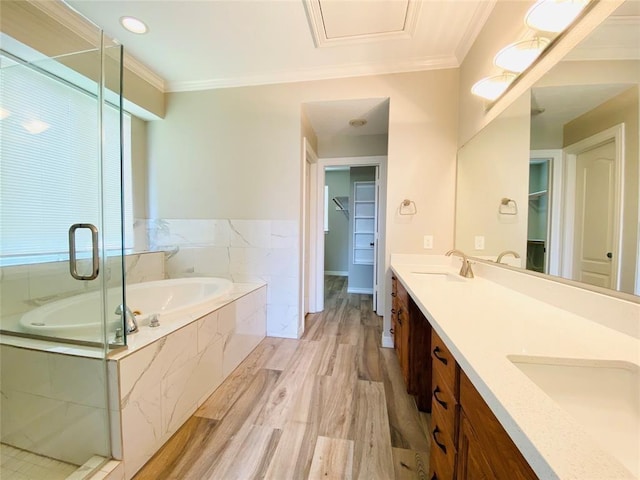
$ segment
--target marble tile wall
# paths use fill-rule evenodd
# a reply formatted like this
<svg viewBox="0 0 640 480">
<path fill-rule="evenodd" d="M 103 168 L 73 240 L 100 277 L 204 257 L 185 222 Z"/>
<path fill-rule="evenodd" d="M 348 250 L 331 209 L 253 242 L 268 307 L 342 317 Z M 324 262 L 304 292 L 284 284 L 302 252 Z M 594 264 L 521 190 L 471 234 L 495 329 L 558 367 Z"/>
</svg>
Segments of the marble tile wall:
<svg viewBox="0 0 640 480">
<path fill-rule="evenodd" d="M 157 341 L 118 360 L 109 360 L 109 372 L 117 372 L 117 384 L 120 406 L 121 456 L 113 455 L 123 460 L 126 480 L 130 479 L 192 414 L 264 337 L 266 332 L 266 314 L 267 286 L 262 286 L 250 293 Z"/>
<path fill-rule="evenodd" d="M 0 442 L 65 462 L 81 465 L 95 454 L 109 456 L 109 428 L 106 408 L 107 386 L 103 360 L 26 349 L 0 344 L 0 395 L 2 399 Z"/>
<path fill-rule="evenodd" d="M 59 299 L 91 291 L 99 287 L 98 283 L 94 281 L 77 281 L 70 276 L 68 261 L 27 265 L 4 267 L 0 268 L 0 323 L 3 329 L 14 330 L 21 315 L 30 310 Z M 163 252 L 150 252 L 152 253 L 133 254 L 125 256 L 126 279 L 127 283 L 137 283 L 145 281 L 165 279 L 164 256 Z M 107 270 L 106 274 L 109 286 L 116 286 L 120 284 L 122 279 L 120 257 L 109 257 L 107 261 Z"/>
<path fill-rule="evenodd" d="M 267 336 L 297 338 L 299 314 L 299 241 L 298 222 L 281 220 L 187 219 L 159 219 L 146 221 L 149 250 L 161 250 L 167 252 L 166 271 L 169 278 L 204 275 L 227 278 L 237 282 L 265 281 L 268 285 L 267 312 Z"/>
</svg>

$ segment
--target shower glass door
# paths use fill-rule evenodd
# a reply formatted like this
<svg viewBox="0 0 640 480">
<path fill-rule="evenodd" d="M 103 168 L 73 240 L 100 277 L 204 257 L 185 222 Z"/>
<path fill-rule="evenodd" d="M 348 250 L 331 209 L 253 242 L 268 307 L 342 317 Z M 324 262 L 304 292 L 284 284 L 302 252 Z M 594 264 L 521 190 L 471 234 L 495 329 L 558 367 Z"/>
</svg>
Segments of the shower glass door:
<svg viewBox="0 0 640 480">
<path fill-rule="evenodd" d="M 105 38 L 98 28 L 84 30 L 80 41 L 29 2 L 8 2 L 3 15 L 0 49 L 0 381 L 1 399 L 0 440 L 2 451 L 1 478 L 21 478 L 15 474 L 29 469 L 28 478 L 62 479 L 84 465 L 90 473 L 111 457 L 109 397 L 106 358 L 109 348 L 125 342 L 121 316 L 115 313 L 118 306 L 124 304 L 122 184 L 122 130 L 124 118 L 121 105 L 122 48 Z M 20 36 L 15 33 L 39 30 L 39 35 Z M 4 27 L 24 24 L 22 28 L 10 29 L 12 37 Z M 28 23 L 39 19 L 37 28 Z M 57 41 L 41 41 L 49 36 Z"/>
</svg>

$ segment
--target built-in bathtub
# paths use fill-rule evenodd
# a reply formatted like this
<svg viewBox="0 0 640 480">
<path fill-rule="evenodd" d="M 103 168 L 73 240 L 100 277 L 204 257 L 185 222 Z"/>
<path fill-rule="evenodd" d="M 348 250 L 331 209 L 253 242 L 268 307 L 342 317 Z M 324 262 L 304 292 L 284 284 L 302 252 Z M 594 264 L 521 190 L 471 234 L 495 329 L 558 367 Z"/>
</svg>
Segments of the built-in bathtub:
<svg viewBox="0 0 640 480">
<path fill-rule="evenodd" d="M 86 402 L 80 406 L 69 403 L 69 411 L 81 409 L 78 418 L 68 418 L 69 428 L 98 429 L 103 427 L 105 386 L 108 386 L 111 448 L 106 450 L 83 439 L 81 435 L 70 435 L 67 449 L 79 458 L 62 458 L 74 464 L 90 454 L 111 455 L 119 462 L 109 479 L 129 480 L 195 411 L 266 335 L 266 314 L 267 288 L 265 283 L 255 284 L 232 283 L 224 279 L 204 278 L 186 278 L 139 283 L 127 286 L 127 303 L 132 310 L 139 310 L 139 332 L 127 336 L 127 348 L 114 349 L 108 354 L 106 373 L 104 369 L 104 348 L 66 344 L 13 336 L 3 336 L 0 356 L 12 355 L 22 367 L 16 394 L 22 398 L 26 395 L 41 402 L 41 410 L 46 413 L 49 403 L 61 404 L 70 396 L 56 385 L 46 386 L 45 390 L 55 392 L 48 397 L 42 393 L 42 365 L 59 365 L 62 370 L 56 378 L 83 378 L 82 372 L 90 381 L 68 383 Z M 13 419 L 12 430 L 20 433 L 20 439 L 15 435 L 6 442 L 56 458 L 59 445 L 41 441 L 56 427 L 42 414 L 42 422 L 33 422 L 32 404 L 28 404 L 20 415 Z M 74 301 L 86 301 L 94 294 L 83 294 L 48 304 L 37 315 L 61 316 Z M 156 313 L 161 324 L 157 327 L 148 326 L 148 317 Z"/>
<path fill-rule="evenodd" d="M 232 282 L 224 278 L 198 277 L 151 281 L 126 286 L 126 304 L 135 313 L 139 324 L 143 326 L 148 324 L 150 317 L 154 315 L 162 322 L 169 322 L 183 318 L 197 318 L 209 312 L 223 299 L 227 297 L 233 286 Z M 22 332 L 42 336 L 78 340 L 101 341 L 102 292 L 94 291 L 55 301 L 32 310 L 22 316 L 19 323 Z M 112 288 L 107 291 L 107 305 L 116 306 L 121 302 L 122 288 Z M 107 318 L 107 331 L 112 332 L 121 325 L 121 316 L 113 310 Z"/>
</svg>

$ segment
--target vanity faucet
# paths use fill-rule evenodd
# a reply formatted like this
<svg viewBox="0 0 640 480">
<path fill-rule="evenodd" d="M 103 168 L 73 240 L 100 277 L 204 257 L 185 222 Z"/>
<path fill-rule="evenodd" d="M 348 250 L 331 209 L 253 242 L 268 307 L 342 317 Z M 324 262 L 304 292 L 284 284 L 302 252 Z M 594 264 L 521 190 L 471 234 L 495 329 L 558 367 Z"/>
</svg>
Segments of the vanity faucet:
<svg viewBox="0 0 640 480">
<path fill-rule="evenodd" d="M 124 312 L 124 317 L 125 328 L 126 333 L 134 333 L 138 331 L 138 326 L 137 321 L 134 314 L 129 307 L 125 307 L 124 311 L 123 313 L 123 306 L 121 303 L 116 309 L 114 313 L 122 316 Z"/>
<path fill-rule="evenodd" d="M 513 255 L 515 259 L 516 258 L 520 258 L 520 255 L 516 252 L 512 250 L 507 250 L 502 252 L 498 255 L 498 256 L 495 261 L 497 263 L 501 263 L 502 258 L 507 255 Z"/>
<path fill-rule="evenodd" d="M 454 255 L 462 257 L 462 265 L 460 270 L 459 275 L 466 278 L 475 278 L 472 270 L 471 265 L 466 255 L 461 250 L 453 249 L 448 251 L 445 255 L 448 256 Z"/>
</svg>

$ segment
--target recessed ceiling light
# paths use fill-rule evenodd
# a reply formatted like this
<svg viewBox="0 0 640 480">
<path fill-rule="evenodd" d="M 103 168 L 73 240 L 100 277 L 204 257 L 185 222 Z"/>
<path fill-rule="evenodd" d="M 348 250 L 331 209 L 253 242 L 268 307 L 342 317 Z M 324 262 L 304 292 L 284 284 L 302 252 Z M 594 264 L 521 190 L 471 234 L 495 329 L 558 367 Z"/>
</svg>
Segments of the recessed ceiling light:
<svg viewBox="0 0 640 480">
<path fill-rule="evenodd" d="M 1 107 L 0 108 L 0 120 L 3 119 L 4 119 L 11 115 L 11 112 Z"/>
<path fill-rule="evenodd" d="M 558 33 L 562 31 L 573 22 L 589 2 L 589 0 L 539 0 L 530 8 L 525 17 L 525 23 L 530 27 L 541 31 Z"/>
<path fill-rule="evenodd" d="M 349 125 L 350 125 L 353 127 L 361 127 L 367 124 L 367 120 L 365 119 L 353 119 L 349 121 Z"/>
<path fill-rule="evenodd" d="M 491 101 L 495 100 L 500 97 L 516 77 L 516 75 L 512 73 L 504 73 L 502 74 L 485 78 L 474 84 L 471 90 L 472 94 L 476 95 Z"/>
<path fill-rule="evenodd" d="M 520 73 L 527 69 L 550 43 L 548 39 L 541 37 L 522 41 L 511 44 L 501 50 L 494 58 L 494 64 L 502 69 L 518 73 Z"/>
<path fill-rule="evenodd" d="M 148 29 L 146 24 L 140 20 L 134 17 L 129 16 L 125 16 L 120 18 L 120 22 L 125 29 L 133 33 L 138 34 L 143 34 L 147 33 Z"/>
</svg>

